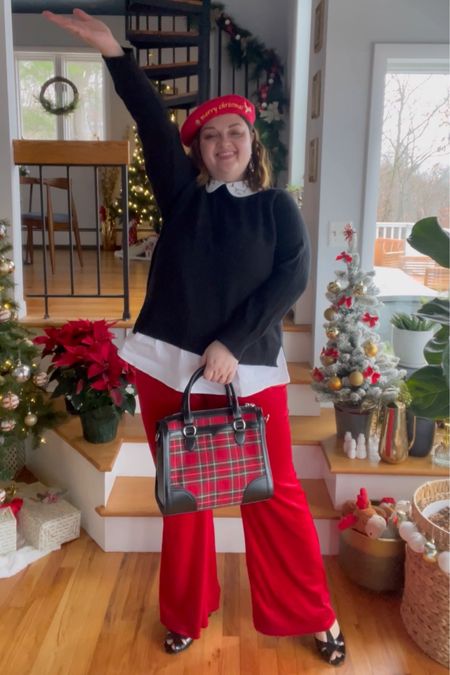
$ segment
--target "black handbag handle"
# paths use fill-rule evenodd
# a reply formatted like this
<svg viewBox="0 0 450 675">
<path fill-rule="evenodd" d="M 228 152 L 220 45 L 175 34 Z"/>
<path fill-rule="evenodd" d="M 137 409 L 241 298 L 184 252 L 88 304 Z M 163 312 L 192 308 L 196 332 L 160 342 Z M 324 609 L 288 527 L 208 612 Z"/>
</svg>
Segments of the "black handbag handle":
<svg viewBox="0 0 450 675">
<path fill-rule="evenodd" d="M 183 393 L 182 408 L 183 420 L 185 425 L 192 424 L 193 422 L 193 417 L 190 404 L 190 396 L 192 388 L 196 381 L 203 375 L 205 368 L 203 365 L 193 373 Z M 241 419 L 241 409 L 232 383 L 224 385 L 226 392 L 229 406 L 232 410 L 233 416 L 236 421 Z"/>
</svg>

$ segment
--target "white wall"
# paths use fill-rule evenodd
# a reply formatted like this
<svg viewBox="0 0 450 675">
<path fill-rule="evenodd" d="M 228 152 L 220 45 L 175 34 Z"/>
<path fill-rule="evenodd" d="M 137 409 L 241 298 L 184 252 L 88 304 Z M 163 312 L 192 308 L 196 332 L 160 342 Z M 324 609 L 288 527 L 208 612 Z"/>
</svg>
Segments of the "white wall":
<svg viewBox="0 0 450 675">
<path fill-rule="evenodd" d="M 304 214 L 314 234 L 317 244 L 317 272 L 316 305 L 313 319 L 317 329 L 315 337 L 315 358 L 324 344 L 323 325 L 323 312 L 328 304 L 324 295 L 327 283 L 334 278 L 333 270 L 338 268 L 335 257 L 339 249 L 330 247 L 327 240 L 329 221 L 353 222 L 355 229 L 359 228 L 363 212 L 364 188 L 373 45 L 379 42 L 398 43 L 448 43 L 449 8 L 447 0 L 366 0 L 328 1 L 328 13 L 326 25 L 326 43 L 321 54 L 311 57 L 310 79 L 322 62 L 322 77 L 324 81 L 323 111 L 321 120 L 308 120 L 308 140 L 319 135 L 321 149 L 319 182 L 314 184 L 306 182 Z M 314 7 L 319 3 L 315 0 Z"/>
</svg>

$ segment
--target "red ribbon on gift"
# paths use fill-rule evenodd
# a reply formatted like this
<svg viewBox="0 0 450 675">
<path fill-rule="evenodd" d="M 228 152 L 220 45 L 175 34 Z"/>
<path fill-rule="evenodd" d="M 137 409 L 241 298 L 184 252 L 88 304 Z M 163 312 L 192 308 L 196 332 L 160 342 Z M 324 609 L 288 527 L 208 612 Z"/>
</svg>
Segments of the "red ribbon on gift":
<svg viewBox="0 0 450 675">
<path fill-rule="evenodd" d="M 13 515 L 17 518 L 19 512 L 22 507 L 23 503 L 23 499 L 19 498 L 15 498 L 9 502 L 4 502 L 0 504 L 0 508 L 11 508 Z"/>
</svg>

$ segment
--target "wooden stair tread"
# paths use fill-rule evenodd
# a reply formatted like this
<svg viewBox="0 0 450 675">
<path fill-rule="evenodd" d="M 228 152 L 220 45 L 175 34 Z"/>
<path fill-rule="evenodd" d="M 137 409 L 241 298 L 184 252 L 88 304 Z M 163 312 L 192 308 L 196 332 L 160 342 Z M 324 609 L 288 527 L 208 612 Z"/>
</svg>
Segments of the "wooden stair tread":
<svg viewBox="0 0 450 675">
<path fill-rule="evenodd" d="M 437 480 L 441 476 L 448 476 L 448 469 L 434 465 L 432 462 L 431 454 L 425 457 L 409 457 L 404 461 L 398 464 L 390 464 L 384 461 L 374 462 L 364 459 L 356 459 L 350 460 L 343 453 L 341 441 L 337 441 L 336 437 L 332 437 L 323 441 L 322 446 L 331 474 L 369 474 L 403 476 L 435 476 Z"/>
<path fill-rule="evenodd" d="M 120 421 L 117 436 L 112 442 L 97 444 L 89 443 L 83 438 L 80 419 L 77 415 L 71 416 L 58 427 L 53 430 L 101 472 L 111 472 L 121 448 L 122 443 L 147 443 L 141 415 L 137 414 L 133 416 L 125 414 Z M 290 416 L 290 420 L 293 445 L 320 445 L 325 438 L 335 433 L 333 410 L 322 409 L 320 416 Z M 56 404 L 61 406 L 61 401 Z"/>
<path fill-rule="evenodd" d="M 118 432 L 116 437 L 112 442 L 95 444 L 90 443 L 83 438 L 80 417 L 76 415 L 70 415 L 67 420 L 53 430 L 92 464 L 101 472 L 108 472 L 112 470 L 117 457 L 120 451 L 123 442 L 147 443 L 147 441 L 140 413 L 133 416 L 128 414 L 124 414 L 119 424 Z"/>
<path fill-rule="evenodd" d="M 334 410 L 333 408 L 322 408 L 319 415 L 313 416 L 290 416 L 290 422 L 292 438 L 292 445 L 320 445 L 326 438 L 333 437 L 336 432 Z"/>
<path fill-rule="evenodd" d="M 133 477 L 121 476 L 116 478 L 106 506 L 95 507 L 97 512 L 101 517 L 157 517 L 161 516 L 154 494 L 155 486 L 155 477 Z M 304 479 L 301 483 L 306 494 L 313 517 L 320 519 L 335 519 L 340 517 L 339 512 L 334 509 L 324 481 L 320 479 Z M 214 516 L 231 518 L 240 517 L 240 510 L 237 506 L 214 510 Z"/>
<path fill-rule="evenodd" d="M 305 362 L 295 363 L 297 362 L 288 362 L 288 369 L 290 377 L 291 384 L 310 384 L 312 380 L 311 375 L 311 368 L 309 364 Z"/>
</svg>

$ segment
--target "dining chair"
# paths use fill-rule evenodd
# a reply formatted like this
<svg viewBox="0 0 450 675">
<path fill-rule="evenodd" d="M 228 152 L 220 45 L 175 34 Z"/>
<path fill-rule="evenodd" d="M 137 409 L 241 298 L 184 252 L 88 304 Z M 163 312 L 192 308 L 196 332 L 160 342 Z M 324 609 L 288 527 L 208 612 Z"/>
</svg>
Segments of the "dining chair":
<svg viewBox="0 0 450 675">
<path fill-rule="evenodd" d="M 71 182 L 68 178 L 62 178 L 43 179 L 42 183 L 45 188 L 46 198 L 46 206 L 44 216 L 45 227 L 48 235 L 48 244 L 52 273 L 55 273 L 55 244 L 54 233 L 61 230 L 70 231 L 70 220 L 71 220 L 80 266 L 83 267 L 82 251 L 77 212 L 73 196 Z M 20 179 L 21 184 L 30 186 L 28 206 L 28 211 L 21 213 L 22 224 L 27 230 L 26 253 L 25 263 L 33 263 L 33 230 L 42 230 L 43 224 L 41 209 L 33 212 L 33 187 L 40 184 L 40 179 L 23 175 Z M 70 214 L 68 206 L 66 212 L 54 212 L 52 194 L 53 190 L 65 190 L 67 195 L 65 202 L 68 205 L 70 199 Z"/>
</svg>

